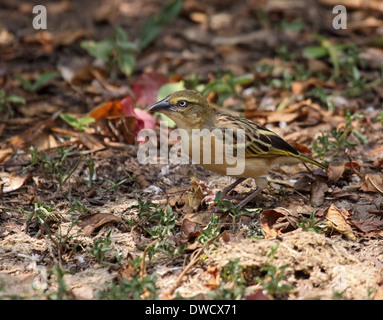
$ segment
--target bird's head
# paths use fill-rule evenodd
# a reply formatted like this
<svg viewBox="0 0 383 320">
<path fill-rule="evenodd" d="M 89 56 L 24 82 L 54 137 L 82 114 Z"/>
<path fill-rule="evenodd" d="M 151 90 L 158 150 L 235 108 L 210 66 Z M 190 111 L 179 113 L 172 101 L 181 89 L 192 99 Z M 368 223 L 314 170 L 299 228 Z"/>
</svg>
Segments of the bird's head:
<svg viewBox="0 0 383 320">
<path fill-rule="evenodd" d="M 170 94 L 169 96 L 150 107 L 149 111 L 163 113 L 175 122 L 179 128 L 190 129 L 199 128 L 199 129 L 207 127 L 212 120 L 214 112 L 213 109 L 202 95 L 196 91 L 192 90 L 181 90 Z"/>
</svg>

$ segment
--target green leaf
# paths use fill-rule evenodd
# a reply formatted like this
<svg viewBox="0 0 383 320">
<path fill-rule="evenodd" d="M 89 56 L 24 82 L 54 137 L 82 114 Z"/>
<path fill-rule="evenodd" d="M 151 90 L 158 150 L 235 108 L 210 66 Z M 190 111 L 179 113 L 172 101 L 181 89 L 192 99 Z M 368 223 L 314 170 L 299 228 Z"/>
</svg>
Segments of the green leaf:
<svg viewBox="0 0 383 320">
<path fill-rule="evenodd" d="M 77 126 L 79 121 L 77 117 L 71 114 L 65 113 L 61 113 L 60 116 L 60 118 L 66 122 L 68 124 L 73 127 L 75 127 Z"/>
<path fill-rule="evenodd" d="M 61 113 L 60 116 L 61 119 L 71 126 L 79 130 L 80 131 L 84 131 L 88 126 L 90 124 L 96 121 L 95 120 L 95 119 L 91 117 L 86 116 L 79 118 L 72 114 L 65 113 Z"/>
<path fill-rule="evenodd" d="M 305 47 L 303 51 L 303 57 L 310 59 L 318 59 L 326 56 L 329 54 L 327 49 L 321 46 L 307 46 L 309 47 Z"/>
<path fill-rule="evenodd" d="M 86 127 L 90 124 L 95 122 L 96 120 L 94 118 L 87 116 L 85 116 L 81 118 L 80 117 L 79 122 L 82 127 Z"/>
<path fill-rule="evenodd" d="M 10 95 L 12 96 L 8 96 L 6 99 L 7 102 L 19 104 L 24 104 L 26 103 L 25 99 L 19 96 L 15 95 Z"/>
<path fill-rule="evenodd" d="M 19 75 L 14 75 L 14 79 L 15 79 L 20 82 L 24 89 L 31 92 L 35 91 L 33 89 L 33 84 L 23 77 Z"/>
<path fill-rule="evenodd" d="M 117 58 L 118 64 L 121 70 L 126 76 L 130 76 L 133 72 L 136 64 L 136 60 L 135 60 L 134 56 L 129 53 L 124 53 L 118 52 L 117 54 Z"/>
<path fill-rule="evenodd" d="M 32 92 L 35 92 L 46 84 L 54 78 L 58 76 L 58 72 L 49 72 L 41 74 L 37 77 L 34 83 L 31 82 L 19 75 L 15 75 L 14 78 L 15 79 L 21 83 L 25 90 Z"/>
<path fill-rule="evenodd" d="M 147 47 L 159 34 L 162 30 L 165 24 L 169 22 L 174 19 L 178 15 L 182 8 L 183 4 L 183 0 L 174 0 L 165 5 L 160 13 L 153 18 L 147 21 L 140 30 L 139 38 L 140 44 L 141 49 Z"/>
<path fill-rule="evenodd" d="M 357 130 L 356 129 L 352 129 L 352 131 L 360 142 L 363 144 L 368 144 L 368 139 L 362 134 Z"/>
<path fill-rule="evenodd" d="M 114 27 L 116 31 L 116 42 L 128 42 L 129 40 L 128 36 L 122 28 L 116 25 Z"/>
<path fill-rule="evenodd" d="M 53 79 L 58 76 L 58 73 L 56 72 L 46 72 L 48 73 L 44 73 L 38 76 L 33 85 L 33 91 L 37 91 L 38 89 L 42 87 Z"/>
<path fill-rule="evenodd" d="M 81 43 L 81 47 L 87 51 L 90 55 L 107 63 L 110 62 L 114 48 L 115 44 L 115 40 L 114 37 L 111 37 L 99 42 L 91 41 L 82 41 Z"/>
<path fill-rule="evenodd" d="M 137 44 L 133 42 L 130 41 L 127 35 L 124 30 L 120 27 L 119 26 L 115 26 L 116 32 L 116 41 L 117 51 L 121 51 L 125 53 L 137 53 L 139 52 L 139 48 Z"/>
<path fill-rule="evenodd" d="M 140 45 L 141 49 L 143 49 L 149 45 L 160 33 L 162 30 L 162 26 L 158 24 L 155 20 L 148 20 L 144 25 L 140 31 L 139 40 L 140 38 Z"/>
<path fill-rule="evenodd" d="M 301 18 L 298 18 L 292 21 L 288 21 L 284 19 L 282 20 L 281 25 L 282 30 L 291 30 L 291 31 L 299 33 L 302 30 L 303 26 L 303 22 Z"/>
<path fill-rule="evenodd" d="M 173 83 L 169 83 L 165 84 L 159 89 L 157 97 L 158 101 L 163 99 L 167 97 L 170 94 L 176 91 L 183 90 L 185 89 L 185 84 L 183 80 L 181 80 L 181 81 Z"/>
</svg>

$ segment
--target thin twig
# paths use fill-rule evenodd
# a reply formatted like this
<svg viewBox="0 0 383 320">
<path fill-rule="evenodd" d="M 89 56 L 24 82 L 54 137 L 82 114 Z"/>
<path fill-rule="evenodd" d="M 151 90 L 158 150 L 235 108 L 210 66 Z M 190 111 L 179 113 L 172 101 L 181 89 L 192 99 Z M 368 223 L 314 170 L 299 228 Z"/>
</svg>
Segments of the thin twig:
<svg viewBox="0 0 383 320">
<path fill-rule="evenodd" d="M 142 279 L 146 274 L 145 257 L 147 252 L 149 248 L 155 244 L 159 239 L 157 239 L 153 241 L 147 246 L 146 247 L 143 253 L 143 254 L 140 266 L 140 278 Z"/>
<path fill-rule="evenodd" d="M 173 295 L 174 291 L 181 285 L 182 279 L 185 275 L 199 260 L 200 255 L 204 252 L 209 245 L 220 237 L 221 237 L 222 233 L 217 236 L 211 239 L 206 243 L 207 245 L 208 246 L 204 245 L 200 248 L 192 253 L 190 262 L 189 263 L 184 269 L 177 279 L 177 280 L 174 286 L 170 290 L 168 294 L 169 294 L 169 296 Z"/>
<path fill-rule="evenodd" d="M 346 149 L 345 152 L 346 156 L 347 155 L 349 162 L 350 166 L 350 170 L 354 173 L 359 177 L 363 179 L 363 174 L 357 171 L 354 166 L 353 166 L 351 157 L 349 149 Z"/>
</svg>

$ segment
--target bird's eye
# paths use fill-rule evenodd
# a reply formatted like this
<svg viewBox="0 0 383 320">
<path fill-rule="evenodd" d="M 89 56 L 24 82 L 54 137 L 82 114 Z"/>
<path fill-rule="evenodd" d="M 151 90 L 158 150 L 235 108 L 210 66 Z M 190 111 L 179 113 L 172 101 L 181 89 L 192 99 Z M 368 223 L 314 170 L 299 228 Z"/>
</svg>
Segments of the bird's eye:
<svg viewBox="0 0 383 320">
<path fill-rule="evenodd" d="M 185 100 L 182 100 L 178 101 L 178 106 L 182 108 L 185 108 L 188 104 L 189 103 Z"/>
</svg>

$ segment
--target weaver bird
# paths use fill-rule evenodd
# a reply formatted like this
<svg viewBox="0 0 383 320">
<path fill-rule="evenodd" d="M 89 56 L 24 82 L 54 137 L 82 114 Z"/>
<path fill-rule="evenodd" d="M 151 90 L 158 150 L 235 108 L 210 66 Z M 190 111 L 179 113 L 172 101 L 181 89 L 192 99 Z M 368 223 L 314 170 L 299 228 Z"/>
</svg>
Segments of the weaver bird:
<svg viewBox="0 0 383 320">
<path fill-rule="evenodd" d="M 324 165 L 302 154 L 275 133 L 270 130 L 255 123 L 248 119 L 239 117 L 229 114 L 215 111 L 201 94 L 196 91 L 188 90 L 177 91 L 150 107 L 149 111 L 163 113 L 175 122 L 180 132 L 182 149 L 193 159 L 203 167 L 213 172 L 230 176 L 237 176 L 237 180 L 222 191 L 222 198 L 229 198 L 229 192 L 247 178 L 253 178 L 258 188 L 237 205 L 243 207 L 267 186 L 268 182 L 266 175 L 273 166 L 279 164 L 293 164 L 305 161 L 325 170 Z M 235 161 L 243 163 L 242 170 L 234 170 L 238 165 Z M 225 132 L 232 132 L 231 136 Z M 224 134 L 216 134 L 221 131 Z M 204 159 L 205 154 L 209 156 Z"/>
</svg>

